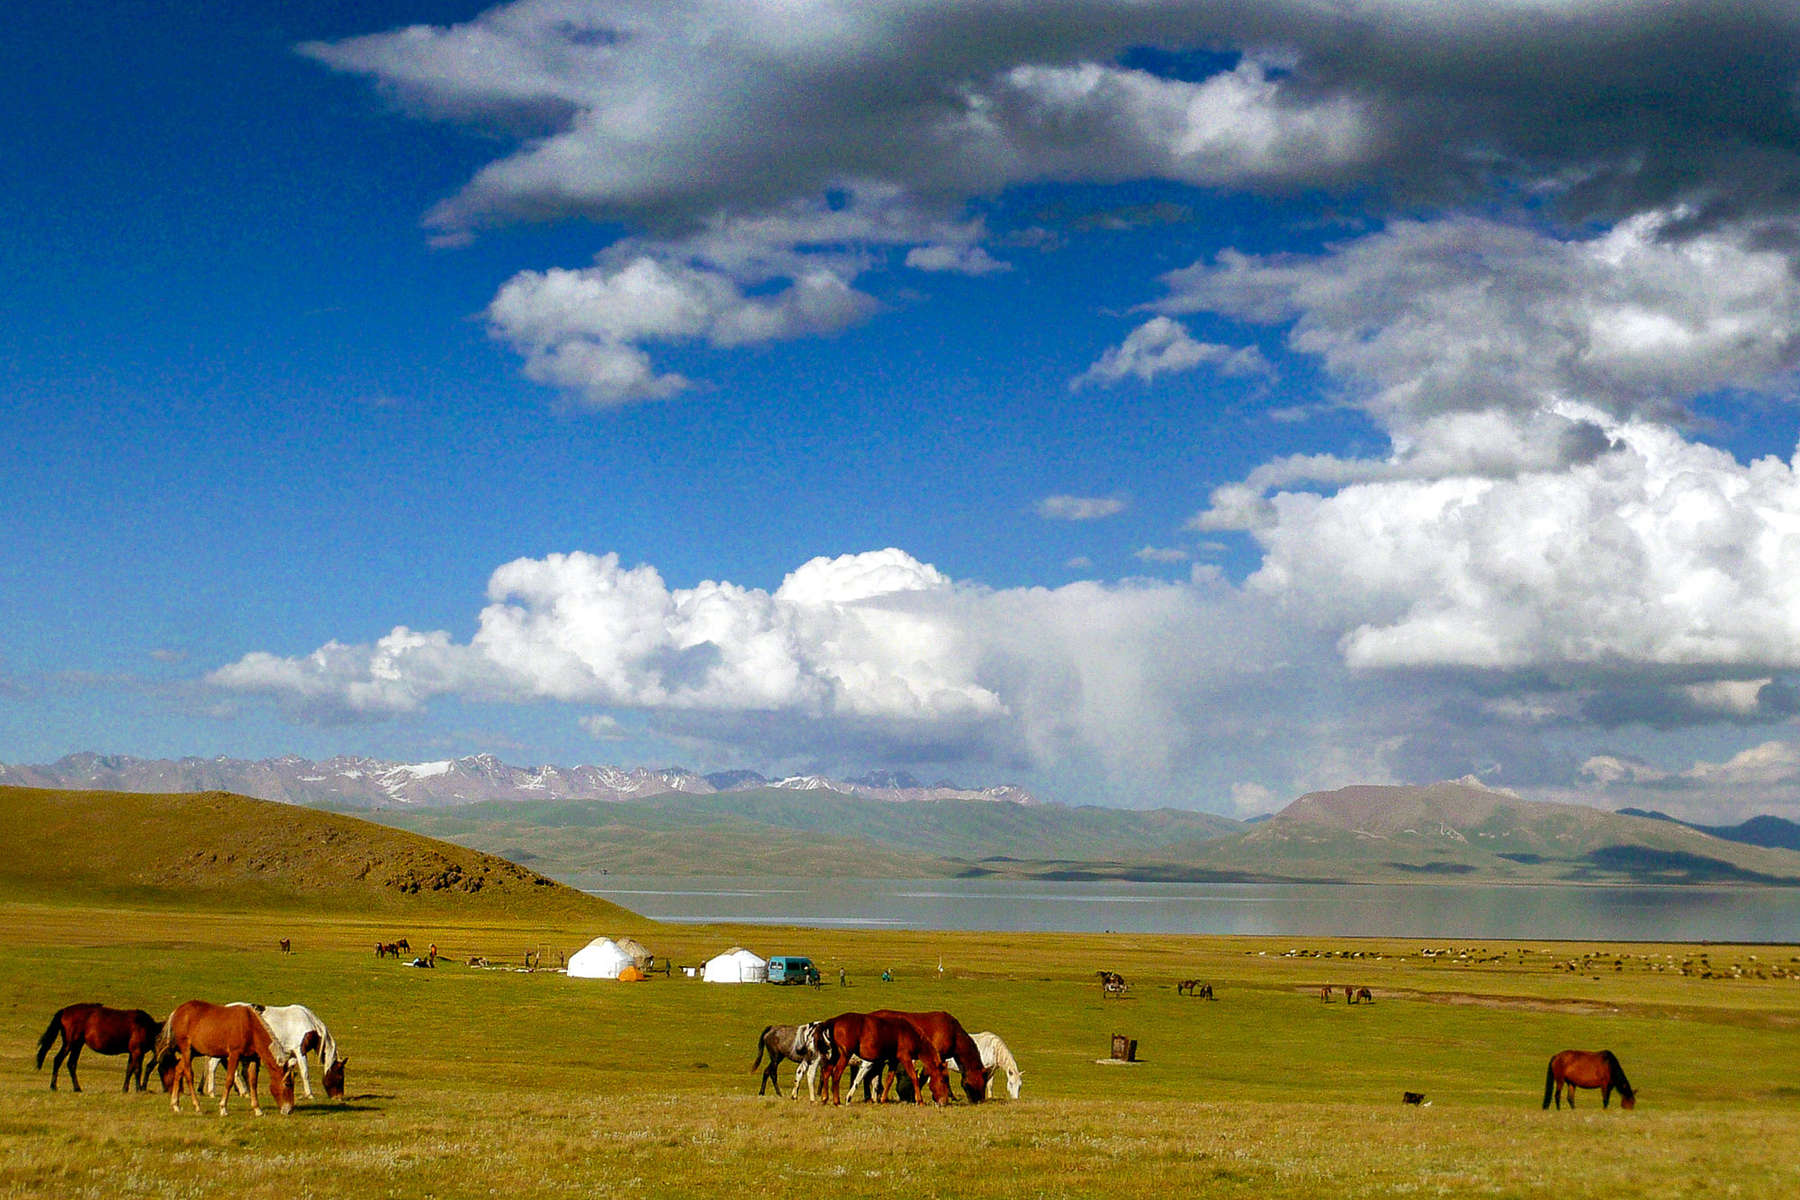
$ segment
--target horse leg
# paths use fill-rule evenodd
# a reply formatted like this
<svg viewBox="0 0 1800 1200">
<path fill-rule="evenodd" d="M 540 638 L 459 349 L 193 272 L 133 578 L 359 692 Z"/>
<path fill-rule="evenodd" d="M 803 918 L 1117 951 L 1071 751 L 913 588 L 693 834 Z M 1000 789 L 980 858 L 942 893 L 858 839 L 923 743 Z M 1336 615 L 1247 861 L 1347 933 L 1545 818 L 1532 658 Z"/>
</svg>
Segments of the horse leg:
<svg viewBox="0 0 1800 1200">
<path fill-rule="evenodd" d="M 315 1097 L 311 1090 L 306 1058 L 306 1054 L 302 1052 L 296 1056 L 302 1089 L 305 1098 L 310 1101 Z"/>
<path fill-rule="evenodd" d="M 253 1115 L 259 1117 L 263 1114 L 258 1102 L 258 1088 L 261 1062 L 260 1058 L 249 1058 L 247 1070 L 249 1086 L 248 1094 L 251 1102 Z M 276 1090 L 271 1085 L 271 1093 L 273 1098 Z M 271 1070 L 280 1071 L 280 1066 L 274 1066 Z"/>
<path fill-rule="evenodd" d="M 53 1068 L 50 1086 L 51 1090 L 58 1090 L 57 1077 L 65 1062 L 74 1046 L 74 1042 L 65 1036 L 63 1043 L 53 1061 Z M 73 1070 L 71 1066 L 70 1072 L 73 1080 Z"/>
<path fill-rule="evenodd" d="M 78 1039 L 70 1044 L 67 1062 L 67 1068 L 71 1081 L 73 1091 L 78 1093 L 82 1090 L 78 1080 L 76 1070 L 79 1057 L 85 1043 Z"/>
<path fill-rule="evenodd" d="M 132 1090 L 133 1081 L 140 1074 L 144 1050 L 140 1047 L 131 1049 L 128 1053 L 128 1062 L 123 1083 L 122 1091 L 128 1093 Z"/>
</svg>

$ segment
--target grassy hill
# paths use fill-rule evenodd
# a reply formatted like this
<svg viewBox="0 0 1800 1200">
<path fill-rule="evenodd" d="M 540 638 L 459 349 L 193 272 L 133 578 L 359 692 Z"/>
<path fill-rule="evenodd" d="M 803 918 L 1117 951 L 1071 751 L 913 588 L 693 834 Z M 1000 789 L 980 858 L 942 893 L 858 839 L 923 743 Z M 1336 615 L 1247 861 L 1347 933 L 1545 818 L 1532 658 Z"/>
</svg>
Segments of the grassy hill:
<svg viewBox="0 0 1800 1200">
<path fill-rule="evenodd" d="M 883 877 L 927 877 L 978 872 L 1035 874 L 1052 863 L 1136 861 L 1156 857 L 1156 848 L 1172 843 L 1193 844 L 1240 829 L 1242 823 L 1213 814 L 1171 809 L 1139 811 L 958 800 L 899 802 L 862 799 L 828 791 L 769 788 L 702 796 L 671 794 L 639 801 L 486 802 L 449 809 L 371 812 L 371 819 L 499 853 L 559 877 L 610 871 L 661 874 L 752 874 Z"/>
<path fill-rule="evenodd" d="M 1491 882 L 1800 883 L 1800 853 L 1724 841 L 1686 826 L 1582 806 L 1528 801 L 1504 792 L 1464 783 L 1441 783 L 1423 787 L 1360 786 L 1302 796 L 1271 819 L 1235 836 L 1192 847 L 1183 855 L 1198 866 L 1229 867 L 1275 877 L 1363 881 L 1426 878 Z"/>
<path fill-rule="evenodd" d="M 171 795 L 0 787 L 0 899 L 183 906 L 221 903 L 244 909 L 307 908 L 338 912 L 430 912 L 513 918 L 564 914 L 626 917 L 625 911 L 499 857 L 346 816 L 218 792 Z"/>
</svg>

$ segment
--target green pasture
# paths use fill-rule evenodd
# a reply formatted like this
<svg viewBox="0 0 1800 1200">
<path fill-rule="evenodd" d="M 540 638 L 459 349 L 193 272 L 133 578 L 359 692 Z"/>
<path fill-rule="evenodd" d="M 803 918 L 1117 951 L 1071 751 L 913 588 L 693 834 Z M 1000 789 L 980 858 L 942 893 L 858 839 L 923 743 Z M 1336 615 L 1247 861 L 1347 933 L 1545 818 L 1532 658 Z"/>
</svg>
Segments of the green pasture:
<svg viewBox="0 0 1800 1200">
<path fill-rule="evenodd" d="M 0 1195 L 27 1197 L 580 1197 L 638 1194 L 742 1197 L 794 1190 L 840 1196 L 1786 1196 L 1800 1191 L 1800 947 L 1597 946 L 1158 936 L 864 932 L 676 927 L 626 920 L 615 927 L 426 923 L 414 918 L 204 914 L 15 903 L 0 909 Z M 347 1103 L 303 1102 L 292 1116 L 171 1112 L 162 1093 L 120 1095 L 123 1059 L 85 1056 L 82 1095 L 51 1091 L 33 1064 L 37 1039 L 55 1008 L 85 999 L 165 1013 L 187 997 L 309 1003 L 330 1023 L 350 1061 Z M 877 1007 L 947 1010 L 1006 1039 L 1027 1073 L 1018 1103 L 826 1108 L 758 1095 L 751 1062 L 761 1026 Z M 633 934 L 678 963 L 696 963 L 738 941 L 764 953 L 809 953 L 827 973 L 823 989 L 711 986 L 679 977 L 627 985 L 512 970 L 528 947 L 570 951 L 599 933 Z M 1539 1111 L 1548 1056 L 1567 1047 L 1614 1049 L 1641 1095 L 1636 1111 L 1601 1110 L 1593 1092 L 1574 1113 Z M 403 935 L 444 955 L 434 972 L 374 960 L 372 943 Z M 1320 1003 L 1321 982 L 1371 987 L 1376 1004 Z M 1141 1064 L 1103 1065 L 1114 1032 L 1138 1039 Z M 1133 984 L 1124 1000 L 1103 998 L 1094 971 L 1120 970 Z M 1174 983 L 1193 976 L 1214 984 L 1216 1003 L 1176 996 Z M 1426 1092 L 1429 1108 L 1402 1107 L 1405 1090 Z M 489 970 L 462 965 L 473 954 L 503 965 Z"/>
</svg>

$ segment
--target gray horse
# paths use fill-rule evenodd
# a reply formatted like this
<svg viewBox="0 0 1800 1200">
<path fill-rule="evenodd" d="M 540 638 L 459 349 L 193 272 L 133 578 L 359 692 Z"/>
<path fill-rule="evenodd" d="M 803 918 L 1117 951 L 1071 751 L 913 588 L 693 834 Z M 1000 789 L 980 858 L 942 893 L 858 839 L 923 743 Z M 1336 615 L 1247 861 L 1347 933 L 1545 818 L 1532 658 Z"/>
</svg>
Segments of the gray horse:
<svg viewBox="0 0 1800 1200">
<path fill-rule="evenodd" d="M 809 1098 L 817 1100 L 817 1083 L 820 1067 L 832 1054 L 832 1045 L 828 1026 L 810 1024 L 767 1026 L 760 1033 L 758 1053 L 751 1070 L 763 1070 L 758 1095 L 763 1095 L 770 1084 L 774 1085 L 779 1095 L 778 1065 L 784 1061 L 793 1060 L 798 1067 L 791 1095 L 796 1100 L 802 1079 L 808 1083 Z M 766 1052 L 768 1059 L 766 1067 L 761 1066 Z"/>
</svg>

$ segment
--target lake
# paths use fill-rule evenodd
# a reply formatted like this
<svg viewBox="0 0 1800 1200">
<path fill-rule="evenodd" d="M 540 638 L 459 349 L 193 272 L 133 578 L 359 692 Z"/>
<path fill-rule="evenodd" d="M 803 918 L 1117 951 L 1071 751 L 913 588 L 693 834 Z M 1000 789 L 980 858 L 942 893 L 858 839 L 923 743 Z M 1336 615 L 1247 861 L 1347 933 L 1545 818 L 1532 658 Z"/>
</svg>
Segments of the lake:
<svg viewBox="0 0 1800 1200">
<path fill-rule="evenodd" d="M 1800 889 L 1668 887 L 1043 882 L 985 879 L 771 879 L 603 875 L 568 880 L 575 885 L 658 921 L 948 930 L 1059 931 L 1260 935 L 1652 941 L 1800 942 Z"/>
</svg>

